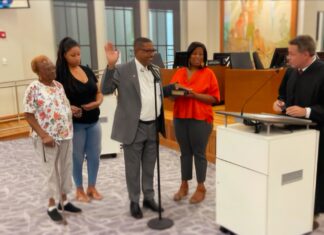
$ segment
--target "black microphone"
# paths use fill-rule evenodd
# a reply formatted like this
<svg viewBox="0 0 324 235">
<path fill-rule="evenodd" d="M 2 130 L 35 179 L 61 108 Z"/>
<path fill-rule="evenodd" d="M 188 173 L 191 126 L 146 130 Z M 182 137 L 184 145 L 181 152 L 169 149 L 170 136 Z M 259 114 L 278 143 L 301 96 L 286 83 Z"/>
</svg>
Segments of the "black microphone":
<svg viewBox="0 0 324 235">
<path fill-rule="evenodd" d="M 282 68 L 281 68 L 274 70 L 274 74 L 273 72 L 270 77 L 263 82 L 260 87 L 257 87 L 259 88 L 255 90 L 255 92 L 246 99 L 241 109 L 241 116 L 243 116 L 244 109 L 245 107 L 248 103 L 262 88 L 271 80 L 272 80 L 275 75 L 277 75 Z"/>
<path fill-rule="evenodd" d="M 160 75 L 158 71 L 158 68 L 153 68 L 155 67 L 151 64 L 150 63 L 147 67 L 149 71 L 150 70 L 151 71 L 154 77 L 154 82 L 159 82 L 160 80 Z"/>
</svg>

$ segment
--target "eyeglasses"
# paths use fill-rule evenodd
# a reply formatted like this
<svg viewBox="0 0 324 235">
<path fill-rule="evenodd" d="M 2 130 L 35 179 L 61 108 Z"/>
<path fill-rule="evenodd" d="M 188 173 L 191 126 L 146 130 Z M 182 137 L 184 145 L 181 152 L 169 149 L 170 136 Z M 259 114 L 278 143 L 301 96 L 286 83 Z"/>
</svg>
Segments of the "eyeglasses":
<svg viewBox="0 0 324 235">
<path fill-rule="evenodd" d="M 145 52 L 146 53 L 156 53 L 157 50 L 155 49 L 139 49 Z"/>
</svg>

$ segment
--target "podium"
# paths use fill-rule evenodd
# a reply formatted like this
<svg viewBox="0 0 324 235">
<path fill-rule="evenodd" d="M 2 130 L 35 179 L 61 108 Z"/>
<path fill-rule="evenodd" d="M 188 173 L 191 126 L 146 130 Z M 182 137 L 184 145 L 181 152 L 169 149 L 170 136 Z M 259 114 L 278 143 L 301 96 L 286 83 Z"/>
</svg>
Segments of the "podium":
<svg viewBox="0 0 324 235">
<path fill-rule="evenodd" d="M 259 114 L 248 114 L 242 115 L 232 112 L 216 112 L 221 114 L 248 119 L 265 126 L 256 134 L 255 127 L 245 125 L 240 123 L 217 127 L 216 193 L 216 223 L 234 233 L 241 235 L 296 235 L 312 232 L 317 162 L 319 132 L 308 127 L 314 124 L 310 120 L 306 120 L 275 115 Z M 305 129 L 289 130 L 274 127 L 275 124 L 285 124 L 301 126 L 305 126 Z"/>
</svg>

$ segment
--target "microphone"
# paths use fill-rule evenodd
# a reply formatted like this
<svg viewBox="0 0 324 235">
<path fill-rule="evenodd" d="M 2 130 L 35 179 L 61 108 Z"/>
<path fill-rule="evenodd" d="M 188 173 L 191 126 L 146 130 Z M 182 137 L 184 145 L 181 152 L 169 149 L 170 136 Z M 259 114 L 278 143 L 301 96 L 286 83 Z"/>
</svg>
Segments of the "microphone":
<svg viewBox="0 0 324 235">
<path fill-rule="evenodd" d="M 241 114 L 239 115 L 243 116 L 245 106 L 249 103 L 249 102 L 263 87 L 271 80 L 272 80 L 275 75 L 277 75 L 282 68 L 281 68 L 274 70 L 274 74 L 273 72 L 270 77 L 263 82 L 260 87 L 257 87 L 259 88 L 255 90 L 255 92 L 246 99 L 241 109 Z"/>
<path fill-rule="evenodd" d="M 154 82 L 160 82 L 160 76 L 159 72 L 157 68 L 153 68 L 155 67 L 151 64 L 150 63 L 147 67 L 149 71 L 151 71 L 154 77 Z"/>
</svg>

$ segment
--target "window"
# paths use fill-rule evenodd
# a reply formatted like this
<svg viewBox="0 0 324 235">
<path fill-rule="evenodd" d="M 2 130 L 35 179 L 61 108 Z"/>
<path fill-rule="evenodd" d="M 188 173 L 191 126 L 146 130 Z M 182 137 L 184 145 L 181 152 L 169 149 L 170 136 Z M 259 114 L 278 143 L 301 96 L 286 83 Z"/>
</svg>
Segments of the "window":
<svg viewBox="0 0 324 235">
<path fill-rule="evenodd" d="M 81 51 L 82 64 L 90 67 L 94 69 L 98 69 L 97 62 L 97 50 L 95 33 L 94 15 L 93 2 L 85 0 L 72 0 L 68 1 L 60 0 L 54 0 L 53 3 L 54 14 L 55 34 L 57 47 L 63 37 L 69 36 L 79 42 Z"/>
<path fill-rule="evenodd" d="M 150 0 L 149 3 L 149 36 L 152 40 L 157 49 L 157 51 L 161 54 L 162 58 L 165 63 L 167 68 L 171 68 L 174 60 L 174 52 L 179 51 L 180 47 L 180 32 L 179 1 L 177 0 L 168 0 L 164 1 Z"/>
<path fill-rule="evenodd" d="M 120 58 L 122 63 L 126 62 L 134 58 L 133 43 L 135 38 L 140 36 L 139 8 L 139 1 L 109 0 L 106 0 L 106 7 L 105 9 L 106 13 L 107 37 L 108 41 L 112 41 L 120 52 Z"/>
</svg>

